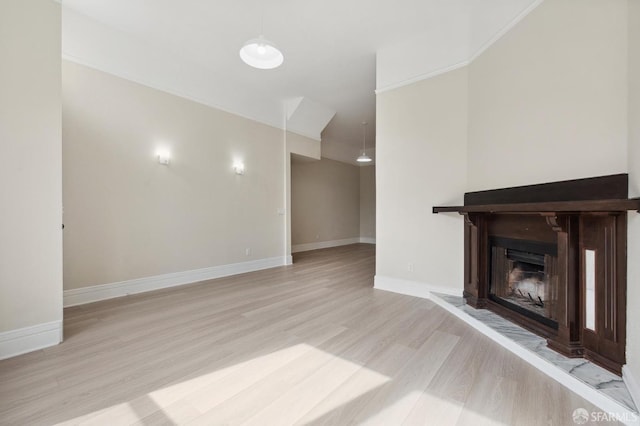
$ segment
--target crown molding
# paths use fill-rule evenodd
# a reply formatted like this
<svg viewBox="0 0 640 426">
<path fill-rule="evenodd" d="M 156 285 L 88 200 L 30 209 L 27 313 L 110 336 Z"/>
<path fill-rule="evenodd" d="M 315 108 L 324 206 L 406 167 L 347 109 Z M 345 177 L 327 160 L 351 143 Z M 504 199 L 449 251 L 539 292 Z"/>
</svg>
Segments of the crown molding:
<svg viewBox="0 0 640 426">
<path fill-rule="evenodd" d="M 425 80 L 430 79 L 435 77 L 455 70 L 461 68 L 463 68 L 469 65 L 469 61 L 464 61 L 442 68 L 423 74 L 418 75 L 416 76 L 397 83 L 380 88 L 375 90 L 375 94 L 378 95 L 386 92 L 391 91 Z"/>
<path fill-rule="evenodd" d="M 541 4 L 545 1 L 543 0 L 537 0 L 531 4 L 510 21 L 492 37 L 473 53 L 468 60 L 469 64 L 470 64 L 483 53 L 518 24 L 528 15 Z"/>
<path fill-rule="evenodd" d="M 390 91 L 444 74 L 470 65 L 488 49 L 511 30 L 535 9 L 545 0 L 536 0 L 518 14 L 496 33 L 486 42 L 481 45 L 476 51 L 471 54 L 468 59 L 433 71 L 417 75 L 414 77 L 389 85 L 376 89 L 374 94 L 378 95 Z"/>
</svg>

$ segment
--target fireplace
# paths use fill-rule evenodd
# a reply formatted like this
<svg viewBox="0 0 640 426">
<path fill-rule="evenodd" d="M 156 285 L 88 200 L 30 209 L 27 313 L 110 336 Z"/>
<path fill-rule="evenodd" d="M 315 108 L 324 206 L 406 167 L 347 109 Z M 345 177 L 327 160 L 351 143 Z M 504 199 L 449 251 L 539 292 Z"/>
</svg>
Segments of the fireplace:
<svg viewBox="0 0 640 426">
<path fill-rule="evenodd" d="M 578 290 L 568 283 L 567 278 L 573 279 L 577 276 L 572 271 L 576 266 L 573 260 L 568 261 L 574 265 L 569 266 L 566 261 L 567 246 L 563 240 L 559 241 L 557 232 L 547 222 L 548 218 L 538 214 L 505 214 L 493 212 L 489 214 L 467 214 L 468 231 L 472 231 L 473 222 L 481 228 L 476 253 L 467 252 L 467 260 L 475 256 L 480 275 L 476 279 L 468 267 L 465 282 L 478 280 L 479 290 L 477 297 L 465 287 L 465 296 L 468 304 L 478 308 L 487 308 L 535 332 L 551 341 L 551 346 L 570 356 L 583 356 L 583 348 L 574 346 L 567 340 L 558 339 L 564 332 L 562 325 L 564 317 L 580 315 L 577 309 Z M 471 245 L 467 243 L 467 249 L 471 249 Z"/>
<path fill-rule="evenodd" d="M 490 238 L 491 250 L 489 292 L 489 299 L 502 306 L 528 318 L 539 322 L 543 325 L 557 330 L 558 326 L 557 300 L 558 296 L 557 255 L 557 245 L 505 238 Z"/>
<path fill-rule="evenodd" d="M 584 357 L 618 374 L 625 361 L 626 321 L 626 264 L 627 210 L 640 210 L 640 199 L 628 199 L 628 176 L 623 174 L 569 181 L 466 193 L 464 206 L 433 207 L 433 213 L 456 212 L 464 215 L 464 298 L 471 307 L 491 310 L 546 338 L 549 347 L 569 357 Z"/>
</svg>

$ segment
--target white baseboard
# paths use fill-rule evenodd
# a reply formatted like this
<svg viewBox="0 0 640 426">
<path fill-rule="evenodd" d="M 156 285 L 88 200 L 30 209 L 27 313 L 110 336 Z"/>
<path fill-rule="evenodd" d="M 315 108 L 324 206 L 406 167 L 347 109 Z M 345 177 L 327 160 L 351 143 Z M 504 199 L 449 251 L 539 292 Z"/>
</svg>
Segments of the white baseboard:
<svg viewBox="0 0 640 426">
<path fill-rule="evenodd" d="M 632 373 L 628 366 L 624 365 L 622 368 L 622 377 L 624 382 L 628 389 L 635 404 L 640 412 L 640 382 Z"/>
<path fill-rule="evenodd" d="M 293 256 L 291 255 L 287 255 L 285 259 L 286 259 L 285 264 L 286 265 L 292 265 L 293 263 Z"/>
<path fill-rule="evenodd" d="M 289 259 L 285 256 L 257 260 L 233 264 L 223 265 L 200 269 L 166 274 L 123 281 L 64 291 L 64 306 L 68 307 L 139 293 L 171 287 L 207 280 L 261 270 L 286 265 Z"/>
<path fill-rule="evenodd" d="M 62 340 L 63 332 L 62 321 L 54 321 L 33 326 L 0 333 L 0 360 L 12 357 L 41 349 L 59 344 Z"/>
<path fill-rule="evenodd" d="M 376 238 L 356 237 L 345 239 L 318 242 L 292 245 L 292 253 L 296 253 L 300 252 L 336 247 L 346 245 L 362 243 L 371 244 L 376 244 Z"/>
<path fill-rule="evenodd" d="M 383 276 L 376 275 L 374 279 L 374 288 L 406 295 L 428 299 L 431 299 L 431 292 L 439 293 L 456 296 L 462 296 L 462 288 L 455 288 L 436 286 L 421 282 L 407 280 Z"/>
</svg>

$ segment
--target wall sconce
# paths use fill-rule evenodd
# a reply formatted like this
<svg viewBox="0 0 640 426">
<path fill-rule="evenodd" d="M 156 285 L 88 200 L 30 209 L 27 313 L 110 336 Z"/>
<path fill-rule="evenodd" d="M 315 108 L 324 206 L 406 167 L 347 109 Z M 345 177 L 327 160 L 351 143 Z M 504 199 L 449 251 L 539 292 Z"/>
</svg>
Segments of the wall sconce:
<svg viewBox="0 0 640 426">
<path fill-rule="evenodd" d="M 165 165 L 169 165 L 170 161 L 170 154 L 168 151 L 164 150 L 159 150 L 156 152 L 156 156 L 159 164 Z"/>
<path fill-rule="evenodd" d="M 243 175 L 245 171 L 245 167 L 243 163 L 239 162 L 235 162 L 237 163 L 234 163 L 233 168 L 234 172 L 238 175 Z"/>
</svg>

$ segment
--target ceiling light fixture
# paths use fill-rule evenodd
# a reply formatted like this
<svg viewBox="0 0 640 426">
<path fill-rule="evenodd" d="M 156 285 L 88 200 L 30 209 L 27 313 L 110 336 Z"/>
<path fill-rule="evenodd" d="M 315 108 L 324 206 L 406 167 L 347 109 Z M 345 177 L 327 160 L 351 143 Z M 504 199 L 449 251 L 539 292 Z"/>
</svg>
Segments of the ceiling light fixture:
<svg viewBox="0 0 640 426">
<path fill-rule="evenodd" d="M 362 155 L 359 156 L 356 161 L 360 163 L 367 163 L 373 161 L 370 157 L 366 155 L 365 147 L 366 141 L 366 127 L 367 123 L 365 120 L 363 123 L 362 121 L 363 129 L 363 146 Z"/>
<path fill-rule="evenodd" d="M 255 68 L 262 69 L 273 69 L 278 67 L 284 62 L 284 57 L 281 51 L 272 43 L 264 38 L 263 33 L 264 9 L 262 12 L 260 25 L 261 25 L 260 37 L 248 40 L 242 47 L 239 52 L 241 59 L 247 64 Z"/>
<path fill-rule="evenodd" d="M 284 57 L 281 51 L 273 44 L 260 35 L 259 38 L 248 40 L 239 51 L 241 59 L 247 64 L 255 68 L 262 69 L 272 69 L 276 68 L 282 64 L 284 60 Z"/>
</svg>

